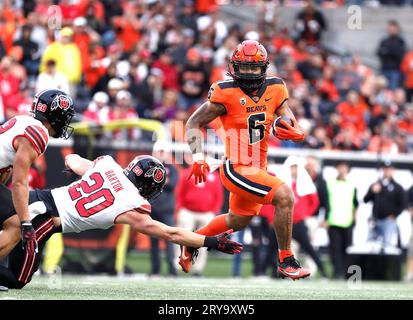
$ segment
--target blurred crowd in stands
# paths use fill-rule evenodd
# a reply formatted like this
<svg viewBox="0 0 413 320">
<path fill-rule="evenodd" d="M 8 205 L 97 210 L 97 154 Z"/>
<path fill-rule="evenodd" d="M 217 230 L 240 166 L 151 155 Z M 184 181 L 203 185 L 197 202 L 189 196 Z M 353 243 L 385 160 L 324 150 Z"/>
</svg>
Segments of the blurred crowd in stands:
<svg viewBox="0 0 413 320">
<path fill-rule="evenodd" d="M 185 121 L 191 113 L 204 99 L 211 83 L 225 78 L 229 58 L 235 45 L 245 39 L 258 39 L 270 53 L 271 65 L 267 74 L 282 77 L 288 86 L 290 97 L 289 103 L 308 135 L 306 142 L 298 145 L 273 139 L 272 145 L 299 148 L 381 151 L 395 153 L 405 153 L 413 150 L 413 51 L 409 52 L 396 21 L 388 21 L 388 33 L 377 46 L 377 54 L 381 62 L 381 70 L 374 70 L 363 63 L 358 56 L 339 56 L 327 51 L 320 42 L 322 34 L 328 27 L 324 16 L 311 1 L 285 1 L 286 5 L 303 4 L 303 9 L 298 14 L 293 28 L 287 29 L 277 25 L 277 17 L 272 13 L 277 1 L 232 1 L 241 4 L 257 4 L 263 11 L 258 25 L 228 24 L 220 18 L 220 2 L 213 0 L 175 0 L 171 1 L 151 0 L 122 1 L 100 0 L 31 0 L 23 1 L 3 0 L 0 9 L 0 122 L 15 115 L 28 112 L 33 93 L 52 86 L 67 91 L 74 97 L 81 120 L 102 123 L 112 119 L 145 118 L 156 119 L 174 128 L 174 121 Z M 335 1 L 322 1 L 323 5 Z"/>
</svg>

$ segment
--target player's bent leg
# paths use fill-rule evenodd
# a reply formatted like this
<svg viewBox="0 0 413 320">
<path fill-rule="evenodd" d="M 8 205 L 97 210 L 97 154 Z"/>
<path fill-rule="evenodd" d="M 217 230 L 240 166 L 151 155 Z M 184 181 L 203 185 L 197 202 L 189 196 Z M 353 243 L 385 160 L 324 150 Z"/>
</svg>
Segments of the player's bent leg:
<svg viewBox="0 0 413 320">
<path fill-rule="evenodd" d="M 46 213 L 35 217 L 32 221 L 32 223 L 36 233 L 36 238 L 38 242 L 38 248 L 39 252 L 36 254 L 30 254 L 22 248 L 20 241 L 9 255 L 9 264 L 8 268 L 13 274 L 17 280 L 21 288 L 31 281 L 33 275 L 38 269 L 44 247 L 48 239 L 56 232 L 61 232 L 61 226 L 56 227 L 52 217 Z"/>
<path fill-rule="evenodd" d="M 7 268 L 3 266 L 0 266 L 0 286 L 3 286 L 10 289 L 22 289 L 25 285 L 25 284 L 19 281 L 12 271 Z"/>
<path fill-rule="evenodd" d="M 296 280 L 310 276 L 310 271 L 302 267 L 295 258 L 291 250 L 292 229 L 293 225 L 292 217 L 294 205 L 294 195 L 291 189 L 283 183 L 277 190 L 274 195 L 272 202 L 275 207 L 274 226 L 275 231 L 279 248 L 279 259 L 278 270 L 282 277 L 287 277 Z"/>
<path fill-rule="evenodd" d="M 294 195 L 291 189 L 287 185 L 283 184 L 278 189 L 275 193 L 273 198 L 272 203 L 275 207 L 274 228 L 276 232 L 278 244 L 280 250 L 290 250 L 292 235 L 292 229 L 293 223 L 292 218 L 294 203 Z"/>
<path fill-rule="evenodd" d="M 237 231 L 246 227 L 250 222 L 253 216 L 259 213 L 261 205 L 249 200 L 242 196 L 231 193 L 230 196 L 230 213 L 216 216 L 209 224 L 194 232 L 207 236 L 214 236 L 224 232 L 230 229 Z M 195 257 L 194 254 L 198 253 L 192 248 L 183 247 L 181 249 L 181 253 L 179 263 L 184 272 L 189 272 L 190 269 Z"/>
<path fill-rule="evenodd" d="M 231 212 L 227 215 L 226 220 L 228 228 L 229 229 L 233 229 L 234 231 L 238 231 L 243 229 L 247 226 L 248 226 L 251 221 L 253 217 L 254 216 L 247 216 L 235 214 Z"/>
<path fill-rule="evenodd" d="M 3 222 L 2 229 L 3 229 L 0 233 L 0 259 L 6 257 L 17 244 L 20 240 L 21 236 L 20 235 L 20 221 L 17 215 L 13 215 Z"/>
</svg>

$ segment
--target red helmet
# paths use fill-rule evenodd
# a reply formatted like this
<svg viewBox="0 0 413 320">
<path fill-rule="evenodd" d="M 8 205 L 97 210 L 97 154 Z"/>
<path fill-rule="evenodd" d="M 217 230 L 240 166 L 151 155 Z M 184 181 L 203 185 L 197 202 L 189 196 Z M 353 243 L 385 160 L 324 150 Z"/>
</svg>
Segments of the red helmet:
<svg viewBox="0 0 413 320">
<path fill-rule="evenodd" d="M 266 72 L 269 62 L 269 60 L 267 52 L 263 45 L 254 40 L 246 40 L 237 46 L 234 51 L 231 60 L 233 71 L 229 73 L 238 83 L 241 88 L 249 90 L 257 90 L 265 82 Z M 240 73 L 240 66 L 257 66 L 262 68 L 260 74 L 248 73 Z"/>
</svg>

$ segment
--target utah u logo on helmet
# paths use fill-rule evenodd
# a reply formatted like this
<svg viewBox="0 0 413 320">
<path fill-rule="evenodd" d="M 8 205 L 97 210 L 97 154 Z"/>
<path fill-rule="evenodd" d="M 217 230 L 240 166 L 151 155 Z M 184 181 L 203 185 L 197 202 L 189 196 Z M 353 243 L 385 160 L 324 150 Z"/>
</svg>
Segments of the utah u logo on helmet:
<svg viewBox="0 0 413 320">
<path fill-rule="evenodd" d="M 165 172 L 159 168 L 157 167 L 153 167 L 155 168 L 152 168 L 145 173 L 145 177 L 153 177 L 154 181 L 157 183 L 162 183 L 165 178 Z"/>
<path fill-rule="evenodd" d="M 63 110 L 67 110 L 73 103 L 70 101 L 68 100 L 71 99 L 67 96 L 59 95 L 53 101 L 51 105 L 51 109 L 52 111 L 58 109 L 56 108 L 60 108 Z"/>
</svg>

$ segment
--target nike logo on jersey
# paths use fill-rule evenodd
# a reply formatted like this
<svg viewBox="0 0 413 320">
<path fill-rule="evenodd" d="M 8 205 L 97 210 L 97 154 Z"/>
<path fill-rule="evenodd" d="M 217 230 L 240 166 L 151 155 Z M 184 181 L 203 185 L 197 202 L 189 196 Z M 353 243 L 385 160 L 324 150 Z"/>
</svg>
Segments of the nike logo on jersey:
<svg viewBox="0 0 413 320">
<path fill-rule="evenodd" d="M 269 98 L 265 98 L 265 102 L 267 102 L 271 100 L 273 98 L 271 97 Z"/>
</svg>

